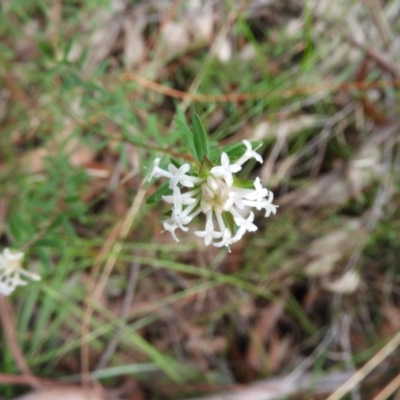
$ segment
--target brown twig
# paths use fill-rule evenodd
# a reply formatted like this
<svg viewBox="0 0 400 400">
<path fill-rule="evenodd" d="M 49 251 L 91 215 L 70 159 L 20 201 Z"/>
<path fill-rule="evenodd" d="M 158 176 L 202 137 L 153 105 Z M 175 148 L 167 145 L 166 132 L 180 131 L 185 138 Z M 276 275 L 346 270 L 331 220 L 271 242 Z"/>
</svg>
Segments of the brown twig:
<svg viewBox="0 0 400 400">
<path fill-rule="evenodd" d="M 18 375 L 6 374 L 0 373 L 0 384 L 19 385 L 24 385 L 31 386 L 35 388 L 41 387 L 58 386 L 63 385 L 63 382 L 54 381 L 50 379 L 35 377 L 37 376 L 22 374 L 24 375 Z"/>
<path fill-rule="evenodd" d="M 352 45 L 366 52 L 370 58 L 374 60 L 380 67 L 386 70 L 390 73 L 395 77 L 398 75 L 398 72 L 393 64 L 387 57 L 377 50 L 372 48 L 367 47 L 366 45 L 358 41 L 354 38 L 351 35 L 346 36 L 346 41 Z"/>
<path fill-rule="evenodd" d="M 399 374 L 391 381 L 390 381 L 388 385 L 378 393 L 379 394 L 372 399 L 373 400 L 385 400 L 395 392 L 400 386 L 400 374 Z"/>
<path fill-rule="evenodd" d="M 29 377 L 29 381 L 31 386 L 37 387 L 41 386 L 40 382 L 32 373 L 26 361 L 17 339 L 17 335 L 15 330 L 15 326 L 13 317 L 12 317 L 14 313 L 12 308 L 6 297 L 0 295 L 0 317 L 1 323 L 3 327 L 5 336 L 8 344 L 18 368 L 22 372 L 25 377 Z"/>
<path fill-rule="evenodd" d="M 326 400 L 338 400 L 342 399 L 345 395 L 355 387 L 374 369 L 381 363 L 391 354 L 395 351 L 400 344 L 400 332 L 398 332 L 385 346 L 348 380 L 331 395 Z"/>
<path fill-rule="evenodd" d="M 278 90 L 273 92 L 233 93 L 216 95 L 196 93 L 191 93 L 167 87 L 147 79 L 142 76 L 132 73 L 127 72 L 123 74 L 123 79 L 129 81 L 133 81 L 146 88 L 155 92 L 160 93 L 173 98 L 177 98 L 183 100 L 187 98 L 194 102 L 237 102 L 264 98 L 272 95 L 276 97 L 288 97 L 301 94 L 315 94 L 326 91 L 334 91 L 336 92 L 343 91 L 347 92 L 353 90 L 365 91 L 371 89 L 376 89 L 389 87 L 393 88 L 400 87 L 400 79 L 388 80 L 364 81 L 336 83 L 329 83 L 313 86 L 302 86 L 289 89 Z"/>
</svg>

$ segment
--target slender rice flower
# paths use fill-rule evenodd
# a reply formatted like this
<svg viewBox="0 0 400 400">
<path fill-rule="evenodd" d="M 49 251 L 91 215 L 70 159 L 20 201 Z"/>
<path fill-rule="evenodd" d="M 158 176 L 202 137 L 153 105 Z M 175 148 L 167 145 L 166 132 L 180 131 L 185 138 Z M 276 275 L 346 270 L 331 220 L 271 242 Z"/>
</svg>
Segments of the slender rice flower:
<svg viewBox="0 0 400 400">
<path fill-rule="evenodd" d="M 0 256 L 0 294 L 7 296 L 11 294 L 15 290 L 17 286 L 25 286 L 28 282 L 21 279 L 21 277 L 25 277 L 37 281 L 41 279 L 40 276 L 32 272 L 24 270 L 21 265 L 24 256 L 24 252 L 12 252 L 9 248 L 5 248 Z"/>
<path fill-rule="evenodd" d="M 253 158 L 262 164 L 263 159 L 252 147 L 250 141 L 244 140 L 245 152 L 235 162 L 231 162 L 227 153 L 222 153 L 219 165 L 214 166 L 207 158 L 203 163 L 198 174 L 194 175 L 190 173 L 190 164 L 184 164 L 179 167 L 169 163 L 167 170 L 160 168 L 160 159 L 156 158 L 149 178 L 165 177 L 169 179 L 169 187 L 173 192 L 168 195 L 162 196 L 165 202 L 172 204 L 172 211 L 169 218 L 163 222 L 164 229 L 170 232 L 176 241 L 180 241 L 174 232 L 178 229 L 187 232 L 191 221 L 198 215 L 202 213 L 206 216 L 205 229 L 193 232 L 196 236 L 203 238 L 206 246 L 211 244 L 216 247 L 226 247 L 230 250 L 230 246 L 238 241 L 248 232 L 255 232 L 258 227 L 254 224 L 255 214 L 250 209 L 265 210 L 265 217 L 275 214 L 278 206 L 273 204 L 273 193 L 261 185 L 261 180 L 257 177 L 254 182 L 237 179 L 234 175 L 241 170 L 244 163 Z"/>
</svg>

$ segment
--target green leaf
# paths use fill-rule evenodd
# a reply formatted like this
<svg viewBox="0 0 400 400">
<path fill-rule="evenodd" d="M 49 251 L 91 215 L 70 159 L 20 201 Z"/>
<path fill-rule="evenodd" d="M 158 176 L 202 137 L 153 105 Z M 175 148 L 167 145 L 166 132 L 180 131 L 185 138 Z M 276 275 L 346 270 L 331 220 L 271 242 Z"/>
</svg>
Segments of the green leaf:
<svg viewBox="0 0 400 400">
<path fill-rule="evenodd" d="M 34 227 L 30 224 L 20 215 L 16 213 L 12 213 L 9 218 L 8 221 L 11 233 L 13 235 L 15 242 L 21 242 L 28 239 L 28 238 L 33 236 L 36 232 Z"/>
<path fill-rule="evenodd" d="M 235 232 L 235 225 L 233 215 L 229 212 L 224 212 L 226 211 L 222 212 L 222 217 L 224 222 L 226 226 L 232 233 Z"/>
<path fill-rule="evenodd" d="M 51 271 L 52 267 L 52 265 L 49 253 L 45 249 L 44 247 L 36 247 L 35 249 L 36 251 L 42 266 L 43 266 L 46 272 Z"/>
<path fill-rule="evenodd" d="M 218 164 L 220 163 L 221 155 L 221 150 L 216 147 L 212 147 L 209 149 L 210 157 L 209 156 L 210 160 L 213 164 Z"/>
<path fill-rule="evenodd" d="M 63 74 L 63 90 L 67 90 L 76 87 L 82 87 L 83 83 L 79 75 L 72 71 L 67 71 L 67 72 Z"/>
<path fill-rule="evenodd" d="M 181 164 L 177 161 L 171 157 L 170 160 L 173 165 L 177 168 L 179 169 L 181 166 Z"/>
<path fill-rule="evenodd" d="M 202 162 L 204 156 L 209 157 L 209 150 L 207 136 L 204 128 L 199 116 L 196 114 L 194 114 L 192 123 L 193 125 L 193 137 L 197 155 L 198 162 Z"/>
<path fill-rule="evenodd" d="M 150 195 L 146 201 L 146 204 L 153 204 L 159 202 L 162 198 L 162 196 L 171 194 L 172 192 L 170 188 L 169 187 L 169 181 L 165 181 L 151 196 Z"/>
<path fill-rule="evenodd" d="M 36 242 L 36 246 L 41 247 L 47 247 L 51 248 L 62 249 L 63 245 L 63 243 L 60 239 L 47 237 L 45 237 Z"/>
<path fill-rule="evenodd" d="M 246 189 L 254 189 L 254 182 L 250 180 L 238 178 L 239 177 L 234 177 L 234 181 L 233 186 L 236 187 Z"/>
<path fill-rule="evenodd" d="M 203 158 L 200 169 L 199 170 L 198 176 L 201 178 L 207 177 L 210 173 L 211 170 L 214 166 L 206 156 L 203 156 Z"/>
<path fill-rule="evenodd" d="M 51 42 L 49 41 L 41 40 L 43 41 L 38 41 L 38 47 L 42 54 L 47 58 L 48 58 L 52 59 L 54 56 L 54 48 Z"/>
<path fill-rule="evenodd" d="M 130 132 L 129 132 L 125 129 L 121 129 L 120 133 L 124 139 L 138 146 L 139 147 L 143 146 L 143 142 L 142 139 L 135 136 Z"/>
<path fill-rule="evenodd" d="M 181 136 L 183 141 L 193 157 L 197 159 L 197 154 L 193 138 L 193 134 L 188 125 L 187 124 L 185 116 L 182 111 L 182 110 L 178 108 L 177 111 L 177 115 L 174 120 L 178 128 L 178 130 Z"/>
</svg>

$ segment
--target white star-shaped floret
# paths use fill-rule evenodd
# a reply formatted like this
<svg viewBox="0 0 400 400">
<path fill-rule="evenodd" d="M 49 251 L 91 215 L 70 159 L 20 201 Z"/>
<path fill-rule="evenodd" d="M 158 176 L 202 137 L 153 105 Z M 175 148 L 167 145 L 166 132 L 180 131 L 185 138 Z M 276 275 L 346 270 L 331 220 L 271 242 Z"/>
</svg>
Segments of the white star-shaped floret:
<svg viewBox="0 0 400 400">
<path fill-rule="evenodd" d="M 176 212 L 176 214 L 180 214 L 182 211 L 182 205 L 189 205 L 194 203 L 197 201 L 196 199 L 191 197 L 191 193 L 190 192 L 183 194 L 182 195 L 181 191 L 178 186 L 175 186 L 173 190 L 173 195 L 163 196 L 162 197 L 164 201 L 174 204 L 174 208 Z M 196 191 L 197 192 L 199 192 L 199 190 Z M 194 193 L 195 191 L 191 191 Z"/>
<path fill-rule="evenodd" d="M 241 166 L 234 164 L 230 164 L 230 160 L 227 154 L 224 152 L 221 156 L 221 166 L 217 166 L 212 168 L 210 172 L 216 177 L 222 177 L 226 180 L 225 181 L 228 186 L 232 186 L 233 182 L 233 176 L 232 174 L 237 172 L 241 170 Z"/>
<path fill-rule="evenodd" d="M 212 244 L 216 247 L 220 247 L 227 246 L 230 253 L 231 251 L 229 246 L 235 242 L 232 238 L 232 236 L 231 231 L 227 228 L 225 228 L 225 229 L 222 236 L 222 240 L 219 242 L 215 242 Z"/>
<path fill-rule="evenodd" d="M 196 231 L 193 233 L 197 236 L 205 239 L 205 245 L 207 246 L 211 244 L 214 238 L 215 239 L 220 238 L 222 237 L 222 233 L 214 230 L 214 227 L 211 219 L 209 219 L 206 224 L 205 229 L 204 231 Z"/>
<path fill-rule="evenodd" d="M 192 187 L 194 186 L 193 177 L 186 175 L 186 174 L 190 169 L 190 165 L 188 164 L 184 164 L 180 167 L 178 168 L 173 165 L 174 164 L 169 164 L 168 167 L 169 172 L 171 175 L 169 186 L 172 189 L 178 185 L 179 182 L 182 186 L 188 187 Z"/>
<path fill-rule="evenodd" d="M 176 241 L 179 241 L 175 233 L 175 230 L 179 228 L 180 229 L 184 231 L 188 231 L 189 227 L 183 226 L 189 224 L 192 219 L 192 218 L 182 214 L 178 215 L 175 209 L 173 209 L 171 217 L 167 220 L 163 222 L 164 229 L 170 232 Z"/>
<path fill-rule="evenodd" d="M 243 218 L 239 218 L 235 217 L 234 219 L 236 224 L 239 228 L 233 239 L 234 242 L 240 240 L 247 231 L 252 232 L 256 231 L 259 228 L 253 223 L 254 219 L 254 214 L 255 213 L 251 212 L 247 219 Z"/>
<path fill-rule="evenodd" d="M 174 222 L 172 219 L 170 219 L 163 222 L 164 229 L 170 232 L 175 241 L 179 242 L 179 240 L 177 236 L 176 235 L 175 230 L 179 228 Z"/>
<path fill-rule="evenodd" d="M 252 158 L 257 159 L 255 160 L 263 164 L 263 160 L 260 154 L 258 154 L 254 149 L 253 151 L 251 143 L 247 140 L 243 140 L 243 142 L 246 148 L 245 152 L 235 163 L 236 165 L 240 165 L 240 166 Z"/>
<path fill-rule="evenodd" d="M 231 207 L 235 205 L 237 207 L 241 210 L 243 210 L 245 206 L 242 200 L 243 196 L 243 194 L 239 192 L 235 192 L 231 191 L 228 195 L 228 199 L 225 204 L 224 206 L 224 210 L 228 210 L 232 208 Z"/>
<path fill-rule="evenodd" d="M 269 217 L 271 213 L 274 214 L 276 214 L 276 208 L 277 210 L 278 206 L 273 204 L 272 203 L 274 197 L 273 192 L 269 191 L 269 195 L 268 199 L 264 199 L 261 204 L 261 208 L 263 208 L 266 210 L 265 217 Z"/>
<path fill-rule="evenodd" d="M 252 149 L 252 143 L 247 140 L 243 140 L 244 145 L 245 143 L 246 149 L 244 156 L 245 156 L 249 159 L 253 158 L 257 161 L 262 164 L 263 163 L 263 159 L 261 155 L 256 152 L 256 151 Z M 261 145 L 256 149 L 257 150 Z"/>
<path fill-rule="evenodd" d="M 257 177 L 254 182 L 254 184 L 255 190 L 245 196 L 245 198 L 256 202 L 255 203 L 254 206 L 258 209 L 256 210 L 261 210 L 266 197 L 268 196 L 270 192 L 265 188 L 262 186 L 261 181 L 259 177 Z"/>
<path fill-rule="evenodd" d="M 148 178 L 148 182 L 149 181 L 153 178 L 156 178 L 162 176 L 167 178 L 171 178 L 171 174 L 167 171 L 159 167 L 159 166 L 161 159 L 157 157 L 153 162 L 153 167 L 150 174 Z"/>
</svg>

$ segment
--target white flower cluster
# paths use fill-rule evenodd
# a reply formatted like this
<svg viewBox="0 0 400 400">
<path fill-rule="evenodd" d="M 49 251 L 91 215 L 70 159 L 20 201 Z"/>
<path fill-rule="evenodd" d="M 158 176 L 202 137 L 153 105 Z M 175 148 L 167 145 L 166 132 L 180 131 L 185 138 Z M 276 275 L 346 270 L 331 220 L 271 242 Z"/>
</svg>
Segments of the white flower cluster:
<svg viewBox="0 0 400 400">
<path fill-rule="evenodd" d="M 24 253 L 22 252 L 13 252 L 8 249 L 10 248 L 5 248 L 0 256 L 0 294 L 7 296 L 11 294 L 15 290 L 17 286 L 22 286 L 28 283 L 20 278 L 24 276 L 36 281 L 42 279 L 37 274 L 24 270 L 21 265 L 23 259 Z"/>
<path fill-rule="evenodd" d="M 240 240 L 247 231 L 253 232 L 258 229 L 254 222 L 254 213 L 248 210 L 253 207 L 258 210 L 265 209 L 265 218 L 276 213 L 277 206 L 273 204 L 273 193 L 262 186 L 260 178 L 255 179 L 252 189 L 235 186 L 234 174 L 240 171 L 244 163 L 253 158 L 262 164 L 263 158 L 252 149 L 250 141 L 244 140 L 245 152 L 238 160 L 231 164 L 229 157 L 225 152 L 221 154 L 221 165 L 212 167 L 207 175 L 201 177 L 188 175 L 190 164 L 184 164 L 178 168 L 172 164 L 168 164 L 168 171 L 159 167 L 160 159 L 156 157 L 149 180 L 155 177 L 164 177 L 169 179 L 169 187 L 172 191 L 171 195 L 163 196 L 164 201 L 172 204 L 172 213 L 169 219 L 163 222 L 165 230 L 170 231 L 176 241 L 179 241 L 175 233 L 178 228 L 184 231 L 189 231 L 188 225 L 199 213 L 204 213 L 206 217 L 205 230 L 194 232 L 196 236 L 203 238 L 207 246 L 211 244 L 217 247 L 227 246 L 230 252 L 230 245 Z M 225 213 L 230 213 L 236 227 L 236 232 L 226 223 L 227 219 Z M 215 221 L 218 228 L 215 230 Z"/>
</svg>

